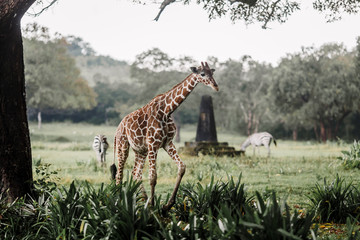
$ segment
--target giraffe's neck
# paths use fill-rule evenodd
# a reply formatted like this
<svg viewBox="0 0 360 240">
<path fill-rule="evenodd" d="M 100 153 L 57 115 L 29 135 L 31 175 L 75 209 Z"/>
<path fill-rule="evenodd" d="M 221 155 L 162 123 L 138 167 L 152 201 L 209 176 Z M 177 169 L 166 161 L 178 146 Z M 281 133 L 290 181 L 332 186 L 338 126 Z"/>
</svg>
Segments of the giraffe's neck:
<svg viewBox="0 0 360 240">
<path fill-rule="evenodd" d="M 164 108 L 164 114 L 169 115 L 177 109 L 180 105 L 189 95 L 196 86 L 198 82 L 197 83 L 196 78 L 194 74 L 191 74 L 185 79 L 170 90 L 164 94 L 165 105 Z"/>
</svg>

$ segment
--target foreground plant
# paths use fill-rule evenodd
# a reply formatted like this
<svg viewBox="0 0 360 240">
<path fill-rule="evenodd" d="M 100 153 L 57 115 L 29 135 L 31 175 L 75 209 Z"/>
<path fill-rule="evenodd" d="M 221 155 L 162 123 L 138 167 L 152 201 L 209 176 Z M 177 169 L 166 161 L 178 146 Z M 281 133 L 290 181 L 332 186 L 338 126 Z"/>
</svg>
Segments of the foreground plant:
<svg viewBox="0 0 360 240">
<path fill-rule="evenodd" d="M 229 177 L 229 182 L 215 181 L 213 175 L 210 182 L 210 183 L 204 186 L 199 183 L 195 184 L 187 183 L 180 187 L 180 191 L 175 208 L 175 214 L 180 220 L 187 221 L 189 220 L 190 213 L 192 212 L 199 217 L 206 217 L 210 212 L 213 217 L 217 217 L 219 210 L 222 206 L 227 206 L 230 210 L 239 209 L 243 209 L 243 206 L 249 204 L 253 197 L 249 197 L 245 190 L 245 185 L 241 181 L 241 174 L 236 182 L 233 177 Z"/>
<path fill-rule="evenodd" d="M 204 186 L 200 184 L 188 184 L 183 186 L 178 197 L 178 202 L 166 216 L 162 215 L 161 207 L 163 203 L 160 197 L 156 197 L 154 207 L 149 207 L 148 203 L 143 200 L 140 193 L 140 183 L 129 177 L 123 184 L 117 185 L 113 183 L 96 188 L 88 182 L 74 182 L 68 187 L 56 188 L 55 192 L 44 191 L 38 199 L 25 201 L 21 199 L 10 204 L 0 197 L 0 239 L 154 239 L 224 239 L 259 240 L 286 239 L 290 240 L 307 239 L 316 239 L 317 225 L 313 222 L 315 211 L 305 214 L 297 209 L 291 210 L 285 200 L 278 200 L 275 192 L 265 195 L 256 192 L 255 196 L 248 196 L 240 176 L 237 181 L 230 177 L 228 182 L 215 181 L 213 177 L 209 184 Z M 358 227 L 358 220 L 354 216 L 351 221 L 347 219 L 348 239 L 355 239 L 359 236 Z M 326 189 L 339 189 L 343 181 L 338 177 L 331 188 L 326 184 Z M 346 185 L 340 192 L 348 198 L 350 186 Z M 355 201 L 357 196 L 351 195 Z"/>
<path fill-rule="evenodd" d="M 342 156 L 340 157 L 337 158 L 342 161 L 342 165 L 347 169 L 353 169 L 357 168 L 360 169 L 360 141 L 358 141 L 354 140 L 354 142 L 350 148 L 350 150 L 348 151 L 342 151 Z"/>
<path fill-rule="evenodd" d="M 328 222 L 345 223 L 347 217 L 351 216 L 359 219 L 360 209 L 360 192 L 356 186 L 351 183 L 347 184 L 344 179 L 343 179 L 337 175 L 334 181 L 330 183 L 327 182 L 326 178 L 324 178 L 324 183 L 322 186 L 318 183 L 313 187 L 309 196 L 310 202 L 310 210 L 318 217 L 320 222 Z"/>
<path fill-rule="evenodd" d="M 244 240 L 249 239 L 315 239 L 316 230 L 311 230 L 313 215 L 310 214 L 305 215 L 297 210 L 291 211 L 284 199 L 279 205 L 275 192 L 272 192 L 268 198 L 264 198 L 260 193 L 256 192 L 256 198 L 247 194 L 244 186 L 241 182 L 241 174 L 236 182 L 231 178 L 226 183 L 212 179 L 208 185 L 202 186 L 199 182 L 195 185 L 188 183 L 181 188 L 181 193 L 174 211 L 176 216 L 168 226 L 168 231 L 164 238 L 169 239 L 173 239 L 169 236 L 181 236 L 187 239 L 240 239 Z"/>
</svg>

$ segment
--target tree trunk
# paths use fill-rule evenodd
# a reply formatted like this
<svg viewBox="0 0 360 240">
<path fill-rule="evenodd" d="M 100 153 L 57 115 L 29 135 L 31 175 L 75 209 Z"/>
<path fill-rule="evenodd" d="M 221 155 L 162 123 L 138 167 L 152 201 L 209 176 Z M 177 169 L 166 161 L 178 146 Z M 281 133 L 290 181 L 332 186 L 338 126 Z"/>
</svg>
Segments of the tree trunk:
<svg viewBox="0 0 360 240">
<path fill-rule="evenodd" d="M 332 136 L 337 137 L 339 128 L 342 123 L 347 116 L 352 112 L 350 111 L 345 111 L 340 119 L 339 118 L 336 122 L 335 128 L 333 133 L 335 134 Z"/>
<path fill-rule="evenodd" d="M 297 129 L 293 129 L 292 133 L 293 141 L 297 141 L 297 137 L 298 133 Z"/>
<path fill-rule="evenodd" d="M 259 124 L 260 122 L 259 118 L 256 118 L 254 114 L 254 122 L 255 128 L 254 129 L 254 133 L 257 133 L 259 128 Z"/>
<path fill-rule="evenodd" d="M 333 140 L 332 129 L 330 125 L 326 130 L 326 133 L 327 139 L 332 140 Z"/>
<path fill-rule="evenodd" d="M 318 125 L 314 124 L 314 132 L 317 140 L 320 141 L 320 137 L 318 131 L 317 126 Z"/>
<path fill-rule="evenodd" d="M 8 197 L 8 201 L 12 201 L 17 198 L 32 193 L 32 164 L 31 149 L 27 117 L 26 112 L 23 49 L 20 22 L 22 16 L 34 1 L 16 0 L 11 1 L 1 1 L 0 4 L 0 99 L 0 193 Z"/>
<path fill-rule="evenodd" d="M 247 133 L 249 137 L 252 133 L 251 128 L 252 130 L 252 112 L 250 111 L 248 111 L 247 127 Z"/>
<path fill-rule="evenodd" d="M 320 125 L 320 138 L 323 143 L 325 143 L 327 139 L 326 136 L 326 129 L 324 124 L 321 120 Z"/>
<path fill-rule="evenodd" d="M 42 121 L 41 111 L 39 111 L 37 116 L 38 122 L 38 129 L 41 129 Z"/>
</svg>

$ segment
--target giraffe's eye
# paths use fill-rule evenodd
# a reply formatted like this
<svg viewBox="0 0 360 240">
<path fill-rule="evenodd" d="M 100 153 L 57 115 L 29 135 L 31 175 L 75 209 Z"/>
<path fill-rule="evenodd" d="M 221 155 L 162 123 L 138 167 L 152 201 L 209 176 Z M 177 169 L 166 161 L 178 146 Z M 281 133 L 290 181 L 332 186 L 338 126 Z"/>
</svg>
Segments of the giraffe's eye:
<svg viewBox="0 0 360 240">
<path fill-rule="evenodd" d="M 205 73 L 201 73 L 201 76 L 204 77 L 205 75 Z"/>
</svg>

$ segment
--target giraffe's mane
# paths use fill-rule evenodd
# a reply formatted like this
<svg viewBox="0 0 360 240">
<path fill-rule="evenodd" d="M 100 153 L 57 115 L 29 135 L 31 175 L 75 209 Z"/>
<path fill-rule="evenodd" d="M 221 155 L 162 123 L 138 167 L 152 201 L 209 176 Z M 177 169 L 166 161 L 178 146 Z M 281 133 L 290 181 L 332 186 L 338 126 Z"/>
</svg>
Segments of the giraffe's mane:
<svg viewBox="0 0 360 240">
<path fill-rule="evenodd" d="M 162 94 L 159 95 L 165 95 L 173 90 L 179 86 L 185 82 L 183 81 L 186 81 L 192 74 L 192 73 L 185 78 L 185 79 L 178 83 L 169 90 L 166 92 Z"/>
<path fill-rule="evenodd" d="M 189 74 L 191 75 L 188 75 L 185 79 L 178 83 L 169 90 L 164 93 L 159 94 L 154 97 L 150 102 L 149 100 L 149 103 L 144 106 L 146 106 L 153 101 L 153 100 L 162 96 L 166 96 L 166 94 L 170 92 L 179 86 L 191 76 L 193 74 Z"/>
</svg>

